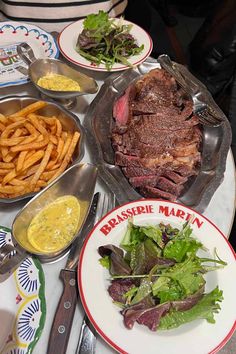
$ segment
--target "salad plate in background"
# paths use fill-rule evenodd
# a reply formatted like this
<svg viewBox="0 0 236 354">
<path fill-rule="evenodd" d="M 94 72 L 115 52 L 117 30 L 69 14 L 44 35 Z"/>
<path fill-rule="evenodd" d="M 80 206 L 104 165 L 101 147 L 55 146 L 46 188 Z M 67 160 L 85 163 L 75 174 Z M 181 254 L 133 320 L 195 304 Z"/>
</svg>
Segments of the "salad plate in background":
<svg viewBox="0 0 236 354">
<path fill-rule="evenodd" d="M 34 25 L 12 21 L 6 21 L 4 22 L 0 22 L 0 87 L 23 84 L 28 82 L 27 68 L 27 66 L 17 53 L 17 45 L 25 41 L 32 48 L 36 58 L 57 58 L 59 55 L 59 51 L 56 42 L 51 34 Z M 21 72 L 16 68 L 21 67 L 26 70 Z"/>
<path fill-rule="evenodd" d="M 40 262 L 32 257 L 27 257 L 20 265 L 11 276 L 4 281 L 0 283 L 0 354 L 6 354 L 15 353 L 28 354 L 32 353 L 33 349 L 41 334 L 45 323 L 46 311 L 44 274 Z M 8 244 L 12 244 L 11 233 L 10 229 L 0 226 L 0 247 Z"/>
<path fill-rule="evenodd" d="M 130 64 L 130 65 L 115 62 L 109 70 L 103 62 L 97 65 L 79 54 L 77 46 L 78 37 L 84 28 L 84 20 L 80 20 L 73 23 L 69 25 L 64 29 L 63 29 L 58 38 L 59 48 L 63 56 L 71 62 L 82 67 L 92 70 L 99 71 L 108 71 L 112 72 L 124 70 L 128 69 L 132 66 L 140 65 L 150 54 L 153 46 L 151 37 L 147 32 L 137 25 L 126 20 L 122 19 L 108 19 L 113 20 L 115 24 L 130 25 L 130 29 L 129 33 L 134 37 L 138 46 L 143 46 L 142 51 L 138 54 L 126 58 Z"/>
<path fill-rule="evenodd" d="M 158 347 L 163 353 L 174 354 L 198 354 L 215 353 L 225 345 L 232 335 L 236 327 L 235 316 L 235 307 L 236 285 L 234 281 L 236 270 L 235 253 L 225 237 L 207 218 L 189 208 L 177 203 L 150 199 L 124 204 L 107 214 L 94 228 L 88 237 L 83 247 L 78 270 L 78 282 L 82 303 L 89 318 L 96 330 L 103 338 L 109 344 L 120 353 L 139 354 L 145 353 L 147 349 L 149 354 L 156 354 Z M 98 248 L 107 244 L 111 244 L 119 247 L 127 229 L 128 219 L 133 214 L 134 225 L 156 225 L 162 222 L 181 229 L 186 220 L 192 215 L 191 227 L 195 238 L 207 249 L 199 251 L 202 257 L 215 258 L 215 249 L 220 259 L 228 264 L 205 275 L 206 284 L 204 293 L 208 293 L 217 287 L 223 291 L 223 299 L 220 303 L 220 310 L 213 314 L 215 323 L 210 323 L 203 319 L 196 319 L 177 328 L 167 330 L 151 331 L 145 326 L 135 323 L 133 328 L 129 330 L 124 326 L 123 317 L 120 313 L 120 309 L 112 301 L 107 289 L 110 284 L 110 276 L 107 269 L 101 266 L 99 261 L 101 257 L 98 252 Z M 198 342 L 193 345 L 194 338 Z"/>
</svg>

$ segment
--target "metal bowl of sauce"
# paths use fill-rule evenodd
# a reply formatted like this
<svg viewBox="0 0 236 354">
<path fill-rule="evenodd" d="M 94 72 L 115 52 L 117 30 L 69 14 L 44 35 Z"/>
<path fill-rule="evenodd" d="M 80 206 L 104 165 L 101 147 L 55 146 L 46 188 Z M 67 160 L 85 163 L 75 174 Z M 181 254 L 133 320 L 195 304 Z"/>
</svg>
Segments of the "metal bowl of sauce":
<svg viewBox="0 0 236 354">
<path fill-rule="evenodd" d="M 48 58 L 46 59 L 36 59 L 32 49 L 27 43 L 22 43 L 17 46 L 17 53 L 28 66 L 28 74 L 31 81 L 42 94 L 51 97 L 67 107 L 71 107 L 75 104 L 77 96 L 88 94 L 95 94 L 98 90 L 98 85 L 94 79 L 72 68 L 63 62 L 57 59 Z M 22 70 L 19 67 L 18 70 Z"/>
<path fill-rule="evenodd" d="M 26 204 L 16 216 L 12 225 L 12 236 L 14 247 L 8 250 L 12 256 L 7 258 L 4 264 L 0 268 L 0 275 L 8 272 L 14 270 L 19 263 L 30 254 L 36 256 L 44 263 L 52 263 L 60 259 L 69 251 L 69 247 L 76 237 L 85 222 L 92 200 L 96 183 L 97 173 L 97 168 L 91 164 L 86 163 L 73 165 L 47 187 L 39 193 Z"/>
</svg>

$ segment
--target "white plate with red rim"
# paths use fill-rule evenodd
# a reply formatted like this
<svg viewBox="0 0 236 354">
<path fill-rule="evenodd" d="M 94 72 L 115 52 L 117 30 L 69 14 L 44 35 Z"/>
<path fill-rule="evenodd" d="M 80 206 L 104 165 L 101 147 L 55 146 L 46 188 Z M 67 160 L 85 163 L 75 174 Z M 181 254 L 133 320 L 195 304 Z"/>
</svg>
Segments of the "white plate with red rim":
<svg viewBox="0 0 236 354">
<path fill-rule="evenodd" d="M 25 74 L 17 69 L 20 66 L 27 71 L 27 66 L 19 56 L 17 53 L 17 45 L 24 42 L 30 45 L 36 58 L 57 58 L 59 55 L 59 51 L 56 42 L 51 34 L 38 27 L 37 26 L 25 23 L 12 21 L 0 22 L 0 88 L 8 86 L 24 84 L 29 81 L 28 75 Z"/>
<path fill-rule="evenodd" d="M 218 228 L 209 220 L 202 215 L 187 207 L 176 203 L 151 199 L 146 199 L 125 204 L 111 211 L 98 222 L 87 238 L 82 251 L 78 268 L 78 281 L 81 300 L 90 321 L 104 340 L 120 353 L 141 354 L 156 354 L 161 347 L 161 353 L 176 354 L 198 354 L 215 353 L 227 343 L 236 328 L 235 311 L 236 285 L 236 255 L 228 241 Z M 168 223 L 179 228 L 189 219 L 191 215 L 194 215 L 191 225 L 195 237 L 200 240 L 208 250 L 206 256 L 213 256 L 215 248 L 220 258 L 227 262 L 227 267 L 209 273 L 205 276 L 206 282 L 206 293 L 212 290 L 218 285 L 223 292 L 224 300 L 220 303 L 221 309 L 215 316 L 216 324 L 211 324 L 204 320 L 197 320 L 171 330 L 153 332 L 143 326 L 135 324 L 132 330 L 126 329 L 123 323 L 123 316 L 119 313 L 119 309 L 113 302 L 107 291 L 109 284 L 109 275 L 107 270 L 103 268 L 99 262 L 98 247 L 107 244 L 113 244 L 118 246 L 124 235 L 128 224 L 128 218 L 132 216 L 134 224 L 140 225 L 157 224 L 161 222 Z"/>
<path fill-rule="evenodd" d="M 59 35 L 58 42 L 59 48 L 63 56 L 71 62 L 82 67 L 92 70 L 99 71 L 108 71 L 104 64 L 96 65 L 80 55 L 76 50 L 76 46 L 79 34 L 83 31 L 83 20 L 79 20 L 65 27 Z M 126 20 L 122 20 L 122 24 L 128 25 L 131 24 L 132 26 L 130 33 L 136 39 L 138 46 L 143 44 L 144 48 L 140 54 L 127 58 L 130 63 L 134 66 L 141 64 L 150 54 L 152 50 L 153 45 L 152 40 L 149 34 L 143 29 L 137 25 Z M 127 66 L 121 63 L 115 63 L 111 69 L 110 72 L 125 70 L 130 68 L 130 66 Z M 115 21 L 119 22 L 119 19 L 115 19 Z"/>
</svg>

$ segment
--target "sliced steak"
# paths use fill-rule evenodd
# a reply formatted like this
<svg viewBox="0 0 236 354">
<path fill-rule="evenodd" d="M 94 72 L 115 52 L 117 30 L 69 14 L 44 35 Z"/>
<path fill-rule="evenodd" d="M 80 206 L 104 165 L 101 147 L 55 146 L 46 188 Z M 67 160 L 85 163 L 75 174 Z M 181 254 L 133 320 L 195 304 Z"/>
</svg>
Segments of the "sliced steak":
<svg viewBox="0 0 236 354">
<path fill-rule="evenodd" d="M 172 180 L 174 183 L 181 184 L 185 184 L 183 183 L 187 182 L 188 178 L 183 176 L 182 176 L 174 171 L 167 170 L 163 173 L 164 177 L 170 178 L 168 179 Z"/>
<path fill-rule="evenodd" d="M 121 167 L 125 176 L 129 179 L 129 183 L 145 197 L 166 199 L 174 201 L 180 196 L 189 177 L 197 175 L 202 157 L 200 151 L 202 140 L 202 135 L 198 117 L 193 114 L 193 104 L 191 100 L 177 84 L 173 78 L 163 69 L 154 69 L 140 78 L 125 91 L 124 95 L 117 100 L 114 106 L 113 112 L 115 120 L 115 125 L 112 134 L 112 145 L 115 151 L 115 164 Z"/>
<path fill-rule="evenodd" d="M 146 187 L 142 187 L 140 190 L 141 194 L 145 197 L 150 198 L 150 197 L 152 198 L 165 199 L 163 200 L 175 201 L 177 196 L 162 190 L 160 190 L 160 189 L 147 186 Z"/>
<path fill-rule="evenodd" d="M 145 176 L 133 177 L 129 179 L 129 181 L 133 187 L 137 188 L 140 187 L 150 186 L 154 187 L 156 186 L 158 182 L 160 177 L 155 175 L 151 176 Z"/>
<path fill-rule="evenodd" d="M 183 189 L 183 185 L 181 184 L 176 184 L 168 179 L 164 177 L 160 177 L 158 181 L 158 188 L 159 188 L 164 191 L 177 196 L 180 195 L 180 194 Z"/>
<path fill-rule="evenodd" d="M 143 176 L 148 176 L 159 175 L 161 174 L 161 170 L 160 168 L 156 169 L 149 169 L 144 167 L 138 166 L 126 166 L 128 167 L 123 167 L 122 170 L 125 175 L 127 178 Z"/>
</svg>

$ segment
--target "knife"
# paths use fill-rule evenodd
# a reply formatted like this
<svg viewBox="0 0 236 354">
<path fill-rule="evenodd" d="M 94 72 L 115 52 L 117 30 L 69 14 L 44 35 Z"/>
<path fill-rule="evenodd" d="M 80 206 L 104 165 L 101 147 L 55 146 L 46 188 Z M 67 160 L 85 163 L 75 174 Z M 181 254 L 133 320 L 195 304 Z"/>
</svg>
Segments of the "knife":
<svg viewBox="0 0 236 354">
<path fill-rule="evenodd" d="M 67 347 L 74 315 L 75 309 L 78 302 L 77 271 L 77 265 L 83 244 L 86 237 L 93 227 L 95 222 L 97 208 L 99 197 L 99 193 L 96 193 L 93 198 L 89 213 L 85 223 L 82 229 L 73 243 L 71 248 L 65 268 L 60 271 L 60 279 L 62 280 L 64 288 L 60 299 L 58 305 L 54 318 L 51 329 L 47 351 L 47 354 L 65 354 Z"/>
</svg>

